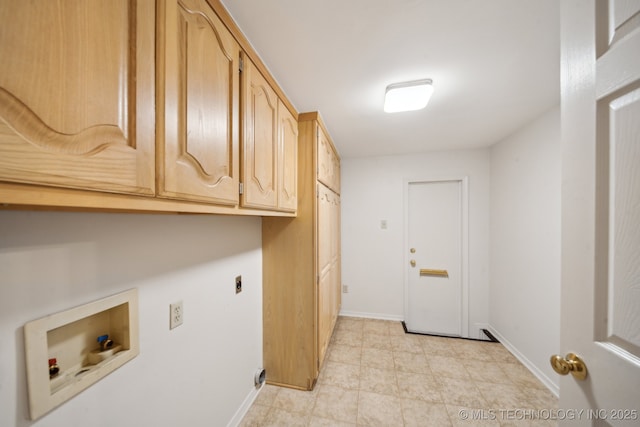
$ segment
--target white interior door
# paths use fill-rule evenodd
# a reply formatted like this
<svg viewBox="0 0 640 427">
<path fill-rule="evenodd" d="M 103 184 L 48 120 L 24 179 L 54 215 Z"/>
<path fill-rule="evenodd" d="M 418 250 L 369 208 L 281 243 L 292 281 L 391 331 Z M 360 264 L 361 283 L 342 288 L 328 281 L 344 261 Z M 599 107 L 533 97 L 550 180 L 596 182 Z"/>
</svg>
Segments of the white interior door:
<svg viewBox="0 0 640 427">
<path fill-rule="evenodd" d="M 567 374 L 560 382 L 560 407 L 586 411 L 576 414 L 581 425 L 640 425 L 640 0 L 567 0 L 562 3 L 562 117 L 563 137 L 562 246 L 561 357 L 570 352 L 579 355 L 586 365 L 587 375 L 583 381 Z"/>
<path fill-rule="evenodd" d="M 408 253 L 409 261 L 407 265 L 408 297 L 405 321 L 408 331 L 415 332 L 457 336 L 462 336 L 462 277 L 461 273 L 462 261 L 462 228 L 461 181 L 438 181 L 434 182 L 409 182 L 408 197 Z"/>
</svg>

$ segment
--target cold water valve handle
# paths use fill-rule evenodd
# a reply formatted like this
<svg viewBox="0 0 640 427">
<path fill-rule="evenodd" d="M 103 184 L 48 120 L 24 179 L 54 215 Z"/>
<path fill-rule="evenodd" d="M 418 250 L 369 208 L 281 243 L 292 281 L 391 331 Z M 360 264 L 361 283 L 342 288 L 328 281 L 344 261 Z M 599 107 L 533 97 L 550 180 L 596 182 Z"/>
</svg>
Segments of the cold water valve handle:
<svg viewBox="0 0 640 427">
<path fill-rule="evenodd" d="M 112 340 L 110 340 L 108 335 L 102 335 L 97 338 L 97 342 L 100 344 L 100 348 L 104 351 L 109 349 L 114 346 L 112 345 L 114 344 Z"/>
</svg>

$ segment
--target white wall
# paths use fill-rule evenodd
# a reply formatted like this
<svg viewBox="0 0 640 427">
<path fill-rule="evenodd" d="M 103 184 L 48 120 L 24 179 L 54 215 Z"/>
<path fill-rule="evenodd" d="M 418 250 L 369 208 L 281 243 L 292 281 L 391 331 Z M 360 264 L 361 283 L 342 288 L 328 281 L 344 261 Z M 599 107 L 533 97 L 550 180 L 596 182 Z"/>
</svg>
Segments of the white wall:
<svg viewBox="0 0 640 427">
<path fill-rule="evenodd" d="M 469 332 L 477 338 L 475 324 L 488 324 L 489 266 L 489 198 L 490 158 L 488 149 L 438 152 L 409 155 L 363 158 L 348 158 L 342 160 L 342 280 L 350 292 L 342 295 L 342 313 L 346 314 L 396 319 L 403 319 L 404 273 L 405 269 L 404 256 L 407 249 L 404 243 L 404 180 L 410 178 L 469 177 L 469 250 L 470 292 Z M 388 229 L 380 229 L 380 220 L 387 220 Z"/>
<path fill-rule="evenodd" d="M 491 152 L 491 277 L 490 324 L 499 339 L 517 353 L 540 378 L 556 392 L 558 385 L 558 376 L 554 374 L 548 362 L 550 355 L 556 353 L 560 347 L 559 334 L 560 308 L 560 265 L 561 165 L 560 114 L 559 108 L 554 108 L 515 134 L 492 147 Z"/>
<path fill-rule="evenodd" d="M 262 362 L 261 220 L 257 218 L 206 216 L 33 212 L 0 212 L 0 338 L 0 426 L 13 426 L 223 426 L 230 422 L 239 408 L 254 396 L 253 375 Z M 35 422 L 29 421 L 24 359 L 23 325 L 28 321 L 135 287 L 139 289 L 140 335 L 140 355 L 80 394 Z M 169 303 L 184 300 L 184 325 L 169 331 Z M 241 274 L 243 278 L 243 292 L 236 296 L 234 277 Z"/>
</svg>

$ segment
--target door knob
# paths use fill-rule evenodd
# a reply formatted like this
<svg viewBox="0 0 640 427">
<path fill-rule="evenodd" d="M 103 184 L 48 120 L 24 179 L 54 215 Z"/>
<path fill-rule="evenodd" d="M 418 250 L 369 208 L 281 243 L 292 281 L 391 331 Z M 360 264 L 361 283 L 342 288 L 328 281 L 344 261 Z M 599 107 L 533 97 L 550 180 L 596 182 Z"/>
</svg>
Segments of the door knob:
<svg viewBox="0 0 640 427">
<path fill-rule="evenodd" d="M 416 249 L 414 248 L 410 248 L 410 252 L 413 253 L 417 252 L 416 251 Z"/>
<path fill-rule="evenodd" d="M 573 353 L 570 353 L 564 358 L 558 355 L 551 356 L 550 361 L 552 367 L 559 375 L 566 375 L 570 373 L 578 380 L 584 380 L 587 376 L 587 368 L 584 362 L 580 357 Z"/>
<path fill-rule="evenodd" d="M 416 262 L 415 260 L 411 260 L 410 263 L 411 266 L 414 267 L 416 266 Z"/>
</svg>

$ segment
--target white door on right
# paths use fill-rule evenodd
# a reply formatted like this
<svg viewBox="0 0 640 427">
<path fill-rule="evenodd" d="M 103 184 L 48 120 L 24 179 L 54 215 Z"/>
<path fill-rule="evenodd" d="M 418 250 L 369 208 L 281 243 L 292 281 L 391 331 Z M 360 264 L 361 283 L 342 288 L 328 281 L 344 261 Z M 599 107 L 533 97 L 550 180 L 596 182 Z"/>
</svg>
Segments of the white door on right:
<svg viewBox="0 0 640 427">
<path fill-rule="evenodd" d="M 558 371 L 569 370 L 560 380 L 560 407 L 573 415 L 559 421 L 563 425 L 640 425 L 640 0 L 567 0 L 562 3 L 561 15 L 563 167 L 562 186 L 562 269 L 561 338 Z M 586 366 L 586 377 L 582 379 L 572 371 L 578 365 L 570 362 L 570 352 L 578 355 Z"/>
</svg>

